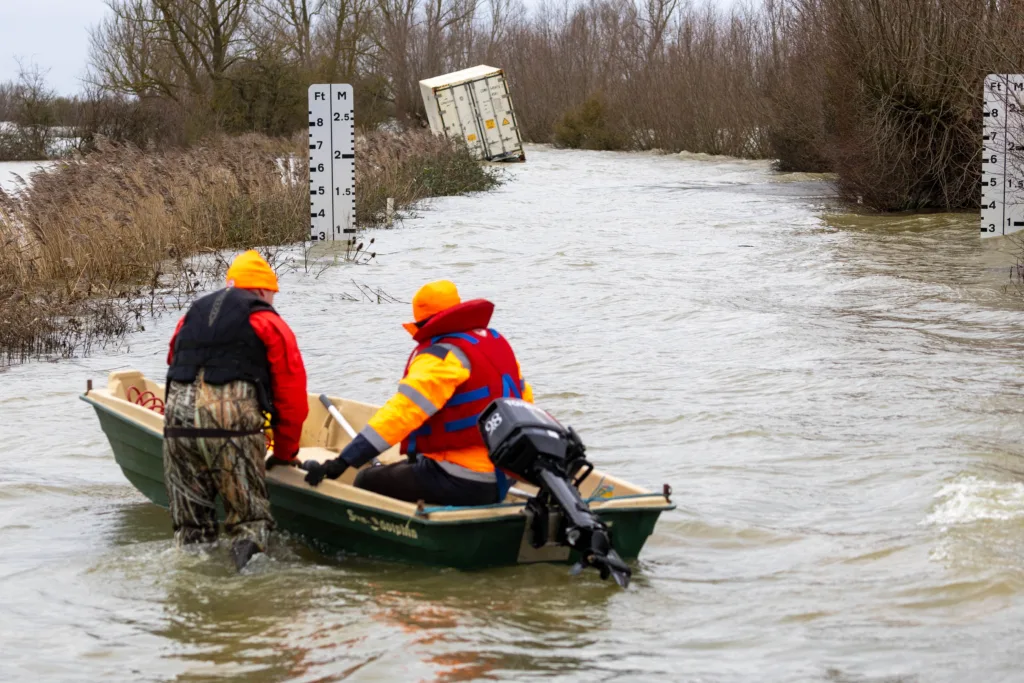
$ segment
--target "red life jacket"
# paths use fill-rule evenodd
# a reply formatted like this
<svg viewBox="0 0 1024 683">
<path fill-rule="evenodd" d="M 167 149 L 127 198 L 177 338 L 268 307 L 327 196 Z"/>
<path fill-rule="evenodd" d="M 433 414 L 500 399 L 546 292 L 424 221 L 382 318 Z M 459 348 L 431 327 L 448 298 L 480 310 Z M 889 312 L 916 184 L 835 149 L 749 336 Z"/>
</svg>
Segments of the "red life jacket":
<svg viewBox="0 0 1024 683">
<path fill-rule="evenodd" d="M 417 355 L 435 344 L 449 344 L 459 349 L 469 360 L 471 367 L 470 377 L 460 385 L 458 390 L 438 412 L 402 442 L 400 451 L 407 454 L 427 453 L 485 446 L 477 425 L 478 416 L 494 398 L 514 396 L 521 399 L 523 382 L 515 355 L 507 341 L 496 331 L 487 327 L 495 306 L 489 301 L 478 299 L 459 304 L 433 316 L 413 337 L 419 343 L 407 362 L 405 375 Z"/>
</svg>

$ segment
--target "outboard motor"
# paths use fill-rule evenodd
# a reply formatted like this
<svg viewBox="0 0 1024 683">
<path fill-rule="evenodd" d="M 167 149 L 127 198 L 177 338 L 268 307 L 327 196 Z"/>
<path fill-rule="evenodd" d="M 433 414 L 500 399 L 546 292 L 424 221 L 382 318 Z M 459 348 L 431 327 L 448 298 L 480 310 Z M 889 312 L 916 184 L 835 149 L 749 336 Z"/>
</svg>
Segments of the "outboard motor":
<svg viewBox="0 0 1024 683">
<path fill-rule="evenodd" d="M 612 547 L 610 530 L 590 509 L 580 496 L 578 486 L 594 468 L 585 458 L 585 447 L 573 429 L 564 427 L 546 412 L 523 400 L 511 398 L 500 398 L 494 400 L 479 416 L 478 425 L 494 465 L 539 488 L 540 493 L 529 501 L 527 508 L 532 514 L 531 543 L 536 549 L 552 541 L 570 547 L 582 558 L 573 570 L 576 574 L 588 565 L 598 569 L 602 579 L 613 578 L 620 587 L 628 586 L 632 571 Z M 561 520 L 553 539 L 549 521 L 553 513 L 560 513 Z"/>
</svg>

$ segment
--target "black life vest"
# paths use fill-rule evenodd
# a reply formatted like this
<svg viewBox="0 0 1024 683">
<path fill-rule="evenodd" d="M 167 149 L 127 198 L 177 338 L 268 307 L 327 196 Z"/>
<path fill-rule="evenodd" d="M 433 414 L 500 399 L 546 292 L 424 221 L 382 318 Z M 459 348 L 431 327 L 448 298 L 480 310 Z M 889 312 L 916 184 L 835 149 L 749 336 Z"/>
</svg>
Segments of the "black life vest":
<svg viewBox="0 0 1024 683">
<path fill-rule="evenodd" d="M 250 325 L 249 316 L 254 312 L 267 310 L 275 313 L 273 307 L 248 290 L 230 287 L 204 296 L 194 302 L 186 314 L 184 322 L 175 341 L 173 357 L 167 376 L 168 382 L 173 381 L 189 383 L 194 382 L 200 368 L 204 369 L 204 383 L 220 385 L 239 380 L 255 383 L 262 408 L 273 414 L 273 402 L 270 369 L 266 354 L 266 347 Z"/>
</svg>

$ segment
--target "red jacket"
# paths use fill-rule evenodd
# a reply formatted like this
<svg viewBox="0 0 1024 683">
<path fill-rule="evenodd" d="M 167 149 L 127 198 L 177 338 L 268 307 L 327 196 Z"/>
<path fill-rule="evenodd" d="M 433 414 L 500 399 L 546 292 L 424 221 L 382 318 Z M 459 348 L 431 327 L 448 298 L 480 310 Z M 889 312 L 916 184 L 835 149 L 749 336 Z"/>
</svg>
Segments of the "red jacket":
<svg viewBox="0 0 1024 683">
<path fill-rule="evenodd" d="M 270 311 L 258 311 L 249 316 L 249 321 L 254 331 L 266 347 L 277 421 L 274 427 L 274 450 L 277 457 L 288 462 L 297 456 L 303 423 L 308 414 L 307 380 L 303 362 L 294 334 L 285 322 L 276 314 Z M 184 321 L 183 316 L 172 335 L 167 361 L 170 366 L 173 359 L 175 341 Z"/>
</svg>

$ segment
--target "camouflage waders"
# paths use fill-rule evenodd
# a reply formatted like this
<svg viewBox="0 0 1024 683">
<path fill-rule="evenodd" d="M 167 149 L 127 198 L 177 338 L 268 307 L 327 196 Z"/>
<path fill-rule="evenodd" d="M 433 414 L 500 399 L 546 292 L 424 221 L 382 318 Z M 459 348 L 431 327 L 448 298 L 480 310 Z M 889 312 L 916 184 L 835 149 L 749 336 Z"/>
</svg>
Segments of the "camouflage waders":
<svg viewBox="0 0 1024 683">
<path fill-rule="evenodd" d="M 216 541 L 218 531 L 215 506 L 216 495 L 220 494 L 225 513 L 225 529 L 231 536 L 235 547 L 246 541 L 254 543 L 260 551 L 264 550 L 273 525 L 265 478 L 266 439 L 262 431 L 265 419 L 260 409 L 255 384 L 240 380 L 221 385 L 205 385 L 201 369 L 194 383 L 170 382 L 165 409 L 165 436 L 163 444 L 163 465 L 175 537 L 179 545 Z"/>
</svg>

